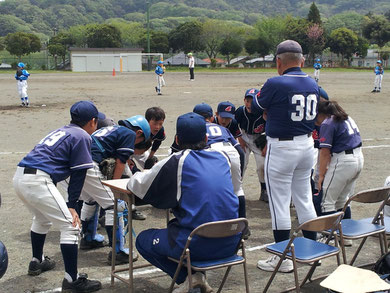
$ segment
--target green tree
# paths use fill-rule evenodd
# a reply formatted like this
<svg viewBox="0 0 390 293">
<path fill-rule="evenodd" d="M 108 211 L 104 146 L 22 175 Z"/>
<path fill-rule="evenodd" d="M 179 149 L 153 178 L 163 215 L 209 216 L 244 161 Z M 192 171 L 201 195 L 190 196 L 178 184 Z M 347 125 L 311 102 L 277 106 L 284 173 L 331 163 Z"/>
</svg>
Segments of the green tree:
<svg viewBox="0 0 390 293">
<path fill-rule="evenodd" d="M 370 42 L 376 44 L 380 47 L 383 47 L 386 43 L 390 41 L 390 21 L 387 20 L 384 16 L 380 15 L 373 15 L 371 16 L 366 18 L 363 25 L 363 36 L 367 38 Z"/>
<path fill-rule="evenodd" d="M 356 54 L 361 57 L 364 58 L 367 56 L 367 52 L 368 52 L 369 45 L 368 40 L 363 37 L 359 37 L 358 35 L 358 42 L 357 47 Z"/>
<path fill-rule="evenodd" d="M 10 33 L 21 32 L 31 32 L 31 29 L 29 25 L 23 20 L 16 17 L 12 15 L 1 15 L 0 13 L 0 36 L 5 36 Z"/>
<path fill-rule="evenodd" d="M 233 57 L 237 56 L 242 50 L 243 49 L 241 41 L 237 38 L 236 37 L 228 36 L 222 42 L 219 50 L 222 55 L 226 56 L 226 57 L 228 61 L 228 65 L 230 65 L 230 59 Z"/>
<path fill-rule="evenodd" d="M 309 27 L 307 33 L 308 40 L 307 47 L 308 45 L 309 58 L 314 62 L 315 55 L 320 54 L 321 54 L 325 46 L 326 40 L 325 40 L 323 28 L 319 25 L 319 24 L 315 23 L 310 26 Z"/>
<path fill-rule="evenodd" d="M 35 52 L 39 52 L 41 48 L 41 42 L 39 38 L 34 34 L 27 33 L 21 32 L 11 33 L 7 35 L 5 39 L 6 49 L 11 55 L 16 55 L 20 60 L 23 55 L 27 55 Z"/>
<path fill-rule="evenodd" d="M 350 29 L 359 35 L 362 33 L 362 28 L 363 22 L 365 17 L 362 15 L 355 12 L 346 12 L 338 14 L 329 17 L 327 20 L 323 25 L 326 33 L 329 35 L 332 31 L 338 28 L 344 27 Z"/>
<path fill-rule="evenodd" d="M 320 13 L 317 7 L 314 2 L 313 2 L 310 7 L 310 9 L 307 16 L 307 19 L 310 23 L 317 24 L 321 25 L 322 23 Z"/>
<path fill-rule="evenodd" d="M 229 33 L 229 28 L 227 23 L 223 21 L 209 19 L 204 22 L 201 36 L 204 42 L 205 48 L 204 50 L 210 59 L 215 59 L 219 51 L 220 46 L 224 39 Z"/>
<path fill-rule="evenodd" d="M 73 26 L 68 29 L 67 31 L 75 42 L 74 46 L 83 48 L 87 46 L 87 26 L 83 25 L 76 25 L 78 26 Z"/>
<path fill-rule="evenodd" d="M 287 18 L 283 18 L 278 16 L 279 17 L 267 18 L 263 19 L 256 23 L 255 27 L 257 31 L 257 36 L 265 38 L 272 48 L 276 49 L 276 46 L 285 39 Z"/>
<path fill-rule="evenodd" d="M 252 55 L 256 53 L 258 53 L 262 58 L 263 56 L 263 65 L 265 68 L 265 56 L 269 54 L 273 48 L 269 40 L 263 36 L 258 37 L 260 38 L 254 39 L 248 39 L 245 43 L 245 48 L 248 53 Z"/>
<path fill-rule="evenodd" d="M 49 41 L 47 48 L 50 54 L 55 57 L 55 65 L 57 70 L 57 56 L 60 56 L 62 59 L 63 65 L 65 68 L 65 60 L 69 47 L 75 44 L 75 41 L 70 33 L 66 32 L 61 32 L 55 36 L 52 37 Z"/>
<path fill-rule="evenodd" d="M 203 51 L 205 47 L 201 36 L 203 28 L 201 23 L 198 21 L 193 21 L 189 22 L 185 22 L 174 29 L 169 33 L 169 44 L 173 51 L 196 52 Z"/>
<path fill-rule="evenodd" d="M 349 29 L 345 28 L 340 28 L 331 32 L 329 39 L 329 46 L 331 51 L 339 55 L 341 55 L 342 59 L 342 63 L 344 63 L 344 58 L 348 59 L 348 64 L 350 63 L 350 59 L 357 50 L 358 42 L 358 37 L 354 32 Z"/>
<path fill-rule="evenodd" d="M 118 48 L 122 46 L 120 31 L 115 26 L 106 24 L 97 24 L 93 25 L 87 25 L 87 43 L 88 47 L 93 48 Z"/>
<path fill-rule="evenodd" d="M 169 45 L 168 34 L 164 32 L 155 31 L 151 31 L 150 34 L 150 47 L 151 53 L 168 53 L 169 51 Z M 143 49 L 145 53 L 147 49 L 147 36 L 145 33 L 140 42 L 141 47 L 145 48 Z"/>
<path fill-rule="evenodd" d="M 117 28 L 120 32 L 123 47 L 135 47 L 139 46 L 142 39 L 146 32 L 146 30 L 141 23 L 124 21 L 123 19 L 113 19 L 106 21 L 109 23 L 108 24 L 112 25 Z"/>
<path fill-rule="evenodd" d="M 289 39 L 297 41 L 301 46 L 304 54 L 308 54 L 309 52 L 310 41 L 308 35 L 308 31 L 310 23 L 305 19 L 303 18 L 299 18 L 287 17 L 286 31 L 285 35 L 287 40 L 288 39 Z"/>
<path fill-rule="evenodd" d="M 5 38 L 4 37 L 0 37 L 0 51 L 4 50 L 5 46 Z"/>
</svg>

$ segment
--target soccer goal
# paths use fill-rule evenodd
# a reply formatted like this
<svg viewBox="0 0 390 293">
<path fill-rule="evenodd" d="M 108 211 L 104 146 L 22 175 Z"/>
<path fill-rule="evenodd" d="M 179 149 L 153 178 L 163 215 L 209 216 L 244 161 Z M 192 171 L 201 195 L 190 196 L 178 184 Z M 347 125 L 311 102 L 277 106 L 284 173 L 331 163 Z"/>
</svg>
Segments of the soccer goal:
<svg viewBox="0 0 390 293">
<path fill-rule="evenodd" d="M 121 53 L 123 54 L 119 54 L 120 58 L 119 62 L 120 72 L 137 71 L 142 71 L 142 69 L 146 69 L 161 60 L 163 60 L 163 54 L 161 53 Z M 138 69 L 141 62 L 141 66 L 140 70 L 131 70 L 132 68 L 137 67 L 138 67 Z"/>
</svg>

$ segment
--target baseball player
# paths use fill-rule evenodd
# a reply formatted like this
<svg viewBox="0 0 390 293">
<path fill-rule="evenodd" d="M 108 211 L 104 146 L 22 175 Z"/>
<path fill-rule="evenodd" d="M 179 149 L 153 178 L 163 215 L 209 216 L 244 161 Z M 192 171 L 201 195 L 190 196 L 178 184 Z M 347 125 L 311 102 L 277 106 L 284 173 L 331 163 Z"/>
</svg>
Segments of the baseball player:
<svg viewBox="0 0 390 293">
<path fill-rule="evenodd" d="M 234 193 L 230 172 L 230 165 L 228 157 L 221 151 L 206 147 L 206 123 L 203 117 L 195 113 L 188 113 L 177 117 L 176 137 L 177 143 L 182 150 L 157 163 L 152 169 L 136 173 L 129 181 L 127 188 L 145 202 L 162 209 L 172 208 L 175 219 L 171 220 L 167 228 L 163 229 L 151 229 L 140 232 L 136 240 L 136 247 L 140 254 L 149 262 L 173 277 L 178 264 L 172 261 L 168 257 L 179 259 L 188 236 L 193 229 L 204 223 L 213 221 L 233 219 L 237 218 L 239 205 L 237 197 Z M 191 241 L 191 260 L 195 261 L 209 257 L 222 258 L 234 253 L 238 243 L 238 235 L 228 238 L 204 239 L 196 237 Z M 199 272 L 191 274 L 194 288 L 201 288 L 202 292 L 211 292 L 212 288 L 208 285 L 204 275 Z M 177 278 L 177 283 L 182 285 L 172 292 L 179 293 L 188 292 L 187 268 L 182 268 Z"/>
<path fill-rule="evenodd" d="M 272 226 L 275 242 L 280 242 L 289 239 L 291 226 L 290 209 L 291 199 L 296 209 L 299 223 L 315 218 L 316 214 L 313 203 L 310 182 L 311 171 L 314 164 L 314 151 L 312 133 L 317 112 L 317 104 L 319 100 L 319 91 L 317 83 L 305 73 L 300 70 L 304 63 L 301 45 L 295 41 L 287 40 L 282 42 L 277 46 L 276 55 L 277 70 L 280 76 L 268 79 L 262 88 L 259 97 L 253 99 L 252 111 L 260 113 L 262 109 L 266 117 L 267 151 L 265 161 L 265 179 L 269 200 L 269 204 L 272 221 Z M 258 261 L 257 267 L 266 271 L 273 271 L 280 259 L 278 256 L 273 256 L 268 259 Z M 292 260 L 283 260 L 282 264 L 279 269 L 280 272 L 289 272 L 293 270 Z M 316 240 L 316 232 L 303 231 L 305 237 Z"/>
<path fill-rule="evenodd" d="M 29 101 L 27 91 L 28 86 L 27 81 L 30 75 L 24 68 L 25 68 L 25 64 L 21 62 L 19 62 L 17 66 L 17 70 L 15 75 L 15 79 L 18 81 L 17 84 L 17 88 L 21 101 L 21 107 L 29 107 Z"/>
<path fill-rule="evenodd" d="M 110 126 L 102 128 L 93 133 L 92 138 L 91 150 L 93 163 L 93 167 L 87 171 L 85 182 L 81 194 L 81 198 L 84 202 L 81 212 L 81 219 L 88 228 L 84 233 L 86 240 L 88 240 L 92 246 L 99 245 L 94 238 L 97 229 L 96 220 L 96 203 L 106 210 L 105 219 L 105 226 L 109 240 L 109 246 L 115 245 L 116 251 L 115 259 L 117 264 L 128 263 L 128 250 L 124 248 L 123 237 L 123 231 L 118 227 L 117 232 L 117 243 L 113 244 L 112 242 L 114 214 L 114 196 L 111 190 L 100 182 L 105 179 L 98 165 L 104 160 L 108 158 L 115 158 L 115 168 L 113 174 L 113 179 L 120 179 L 125 169 L 127 162 L 134 151 L 134 145 L 150 138 L 150 127 L 144 116 L 138 115 L 124 120 L 120 120 L 117 125 Z M 110 252 L 108 256 L 108 262 L 111 263 L 112 254 Z M 137 258 L 134 253 L 133 258 Z M 123 209 L 126 208 L 124 204 Z"/>
<path fill-rule="evenodd" d="M 387 205 L 385 205 L 384 210 L 384 216 L 389 217 L 390 217 L 390 207 Z M 390 186 L 390 176 L 388 176 L 385 181 L 384 186 Z"/>
<path fill-rule="evenodd" d="M 320 74 L 320 70 L 322 67 L 321 62 L 320 64 L 320 59 L 318 58 L 317 57 L 316 62 L 313 66 L 315 70 L 314 71 L 314 77 L 316 82 L 318 83 Z"/>
<path fill-rule="evenodd" d="M 231 103 L 227 101 L 219 103 L 217 107 L 217 111 L 214 116 L 212 122 L 222 126 L 226 128 L 230 131 L 234 138 L 238 140 L 239 141 L 242 148 L 244 149 L 245 145 L 241 137 L 242 135 L 238 124 L 234 116 L 235 110 L 235 106 Z"/>
<path fill-rule="evenodd" d="M 192 53 L 188 53 L 187 55 L 189 59 L 189 66 L 188 64 L 190 75 L 190 79 L 188 80 L 193 81 L 194 81 L 194 72 L 195 60 Z"/>
<path fill-rule="evenodd" d="M 162 86 L 165 86 L 165 81 L 163 75 L 165 72 L 163 65 L 163 60 L 162 62 L 161 60 L 157 62 L 157 66 L 156 67 L 155 72 L 157 79 L 157 85 L 155 88 L 155 89 L 158 94 L 158 95 L 162 95 L 161 90 Z"/>
<path fill-rule="evenodd" d="M 353 119 L 334 101 L 321 101 L 318 106 L 318 114 L 316 124 L 320 125 L 319 140 L 319 146 L 320 150 L 319 159 L 319 173 L 318 186 L 319 190 L 323 189 L 322 203 L 321 206 L 322 215 L 326 215 L 334 213 L 342 209 L 348 199 L 354 192 L 354 188 L 357 180 L 363 167 L 364 159 L 361 149 L 362 141 L 358 127 Z M 345 213 L 344 218 L 348 219 L 352 216 L 349 208 Z"/>
<path fill-rule="evenodd" d="M 28 274 L 34 276 L 38 275 L 55 267 L 55 262 L 43 254 L 43 249 L 46 236 L 52 224 L 60 229 L 61 234 L 60 241 L 61 250 L 65 267 L 65 277 L 62 283 L 62 292 L 92 292 L 101 289 L 101 282 L 88 280 L 86 274 L 78 274 L 77 267 L 78 242 L 81 224 L 75 207 L 84 183 L 86 175 L 88 169 L 93 167 L 91 152 L 91 134 L 96 130 L 98 118 L 104 118 L 91 101 L 79 101 L 70 108 L 71 120 L 70 124 L 52 132 L 42 139 L 29 154 L 20 161 L 13 179 L 13 185 L 17 194 L 33 215 L 31 230 L 31 240 L 33 256 L 28 269 Z M 61 181 L 70 176 L 70 181 L 68 191 L 68 202 L 66 202 L 56 187 L 56 183 Z"/>
<path fill-rule="evenodd" d="M 382 81 L 384 72 L 384 70 L 382 66 L 382 61 L 378 59 L 377 64 L 374 70 L 375 75 L 374 86 L 374 90 L 373 88 L 372 92 L 380 92 L 381 90 Z"/>
<path fill-rule="evenodd" d="M 249 160 L 250 153 L 253 152 L 256 163 L 257 169 L 256 169 L 261 188 L 260 196 L 260 200 L 268 202 L 268 197 L 264 177 L 264 158 L 260 149 L 256 146 L 255 141 L 265 130 L 265 121 L 262 116 L 262 113 L 252 113 L 251 108 L 252 101 L 260 95 L 260 91 L 254 88 L 250 88 L 245 92 L 244 101 L 244 106 L 240 106 L 235 112 L 235 119 L 238 123 L 241 130 L 242 135 L 241 137 L 245 144 L 245 161 L 243 169 L 245 173 Z"/>
</svg>

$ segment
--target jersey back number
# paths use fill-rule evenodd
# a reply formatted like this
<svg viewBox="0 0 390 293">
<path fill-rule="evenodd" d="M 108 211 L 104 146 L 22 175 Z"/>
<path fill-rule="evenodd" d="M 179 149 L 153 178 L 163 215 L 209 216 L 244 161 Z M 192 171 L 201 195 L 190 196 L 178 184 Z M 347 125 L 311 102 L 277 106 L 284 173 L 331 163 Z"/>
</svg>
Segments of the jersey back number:
<svg viewBox="0 0 390 293">
<path fill-rule="evenodd" d="M 311 94 L 306 97 L 305 96 L 300 94 L 297 94 L 292 96 L 291 100 L 291 104 L 294 109 L 295 106 L 295 109 L 291 111 L 291 116 L 290 116 L 292 121 L 298 121 L 298 122 L 303 120 L 310 121 L 314 120 L 317 114 L 317 97 L 315 94 Z"/>
</svg>

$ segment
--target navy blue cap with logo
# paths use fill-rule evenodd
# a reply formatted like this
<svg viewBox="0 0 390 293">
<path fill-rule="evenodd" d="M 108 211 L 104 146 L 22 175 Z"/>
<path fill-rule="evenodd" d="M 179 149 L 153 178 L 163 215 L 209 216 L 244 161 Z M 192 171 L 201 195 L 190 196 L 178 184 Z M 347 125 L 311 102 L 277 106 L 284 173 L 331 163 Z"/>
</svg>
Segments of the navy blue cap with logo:
<svg viewBox="0 0 390 293">
<path fill-rule="evenodd" d="M 80 101 L 72 105 L 72 106 L 70 110 L 72 121 L 77 122 L 87 122 L 95 118 L 102 120 L 105 119 L 105 115 L 102 113 L 98 112 L 98 111 L 95 105 L 90 101 Z"/>
<path fill-rule="evenodd" d="M 176 134 L 179 140 L 179 144 L 188 143 L 196 143 L 200 142 L 204 140 L 206 135 L 206 123 L 204 118 L 200 115 L 193 112 L 189 112 L 178 117 L 176 125 Z"/>
<path fill-rule="evenodd" d="M 217 110 L 217 111 L 219 115 L 220 116 L 224 118 L 234 118 L 235 108 L 235 106 L 231 103 L 227 101 L 228 102 L 223 102 L 219 103 Z"/>
<path fill-rule="evenodd" d="M 205 103 L 200 103 L 202 104 L 198 104 L 194 107 L 193 112 L 201 115 L 204 114 L 206 114 L 208 117 L 212 117 L 213 115 L 213 111 L 211 106 Z"/>
</svg>

